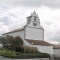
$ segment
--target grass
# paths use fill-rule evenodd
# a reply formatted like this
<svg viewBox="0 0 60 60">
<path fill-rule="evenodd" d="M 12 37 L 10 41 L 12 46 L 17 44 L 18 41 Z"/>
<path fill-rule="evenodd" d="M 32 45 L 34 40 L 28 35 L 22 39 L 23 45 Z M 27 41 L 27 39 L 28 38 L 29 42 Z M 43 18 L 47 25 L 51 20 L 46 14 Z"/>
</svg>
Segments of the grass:
<svg viewBox="0 0 60 60">
<path fill-rule="evenodd" d="M 0 55 L 8 57 L 12 58 L 10 57 L 17 58 L 41 58 L 39 57 L 44 58 L 49 58 L 50 57 L 49 54 L 43 53 L 23 53 L 12 51 L 6 50 L 8 51 L 4 50 L 0 50 Z"/>
<path fill-rule="evenodd" d="M 12 51 L 0 50 L 0 55 L 5 56 L 12 57 L 16 56 L 16 52 L 14 51 Z"/>
</svg>

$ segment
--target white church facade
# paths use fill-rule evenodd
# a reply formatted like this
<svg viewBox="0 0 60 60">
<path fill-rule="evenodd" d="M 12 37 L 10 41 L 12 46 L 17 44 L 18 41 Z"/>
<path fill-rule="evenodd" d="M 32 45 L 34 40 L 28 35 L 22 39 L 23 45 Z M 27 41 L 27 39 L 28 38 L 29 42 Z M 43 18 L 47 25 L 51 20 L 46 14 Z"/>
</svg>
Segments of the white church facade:
<svg viewBox="0 0 60 60">
<path fill-rule="evenodd" d="M 44 30 L 40 25 L 40 20 L 38 16 L 35 11 L 30 15 L 32 16 L 28 16 L 27 19 L 27 24 L 23 27 L 25 28 L 20 28 L 7 33 L 2 34 L 2 36 L 6 37 L 4 36 L 8 35 L 15 36 L 20 36 L 22 39 L 24 43 L 24 45 L 36 47 L 39 49 L 37 50 L 44 53 L 53 54 L 53 46 L 49 43 L 45 41 L 44 40 Z"/>
</svg>

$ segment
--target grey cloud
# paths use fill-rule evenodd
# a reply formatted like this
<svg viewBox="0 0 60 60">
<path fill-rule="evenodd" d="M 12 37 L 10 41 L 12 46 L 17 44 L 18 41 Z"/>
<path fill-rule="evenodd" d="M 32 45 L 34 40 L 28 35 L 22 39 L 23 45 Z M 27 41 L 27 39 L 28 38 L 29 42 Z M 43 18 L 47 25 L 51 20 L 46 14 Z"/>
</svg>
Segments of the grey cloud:
<svg viewBox="0 0 60 60">
<path fill-rule="evenodd" d="M 7 25 L 11 24 L 10 23 L 9 18 L 7 17 L 2 17 L 4 18 L 0 19 L 2 23 L 3 22 Z"/>
<path fill-rule="evenodd" d="M 8 10 L 8 7 L 4 5 L 0 5 L 0 13 L 5 12 Z"/>
<path fill-rule="evenodd" d="M 57 33 L 51 36 L 52 35 L 49 36 L 48 34 L 48 39 L 55 41 L 60 42 L 60 31 L 54 32 Z M 55 31 L 55 30 L 54 29 L 54 31 Z"/>
<path fill-rule="evenodd" d="M 13 13 L 9 13 L 9 16 L 5 16 L 1 18 L 0 17 L 0 22 L 4 22 L 5 26 L 6 25 L 12 24 L 12 20 L 10 20 L 11 17 L 15 18 L 15 15 Z"/>
<path fill-rule="evenodd" d="M 3 3 L 9 4 L 15 6 L 25 6 L 30 7 L 28 6 L 33 7 L 40 7 L 42 5 L 46 5 L 47 6 L 57 8 L 55 7 L 60 7 L 60 0 L 1 0 L 0 3 L 2 2 Z"/>
<path fill-rule="evenodd" d="M 60 7 L 60 0 L 5 0 L 3 1 L 3 0 L 0 0 L 0 4 L 2 2 L 2 4 L 4 5 L 3 3 L 6 3 L 8 6 L 11 5 L 11 6 L 16 6 L 17 5 L 17 6 L 24 6 L 24 7 L 39 7 L 43 5 L 45 5 L 50 7 L 55 7 L 56 8 L 56 7 Z M 15 11 L 15 13 L 13 13 L 14 12 L 14 10 L 12 11 L 12 10 L 8 12 L 8 9 L 10 9 L 10 7 L 7 8 L 7 7 L 3 6 L 0 9 L 1 10 L 5 12 L 6 10 L 7 16 L 4 16 L 4 13 L 2 18 L 0 18 L 0 21 L 5 23 L 6 26 L 9 28 L 9 30 L 12 30 L 16 28 L 21 27 L 23 23 L 20 22 L 24 22 L 20 20 L 20 18 L 24 18 L 24 17 L 21 17 L 24 16 L 24 12 L 23 15 L 22 14 L 21 15 L 19 15 L 19 13 L 18 14 L 16 14 L 17 11 L 19 10 L 19 7 L 17 11 Z M 49 37 L 49 40 L 51 39 L 51 40 L 56 40 L 56 41 L 59 41 L 60 38 L 60 33 L 59 34 L 58 33 L 56 35 L 53 35 L 52 37 Z M 48 26 L 52 25 L 53 23 L 50 22 L 47 22 L 45 21 L 45 23 Z M 52 34 L 49 34 L 47 33 L 48 36 L 46 37 L 51 36 Z M 14 21 L 12 22 L 12 19 L 17 21 L 17 22 L 14 22 Z M 20 9 L 21 12 L 23 12 L 24 10 L 22 10 Z M 21 16 L 19 17 L 19 20 L 17 16 Z M 52 30 L 50 29 L 48 31 L 50 30 L 52 31 L 54 28 Z M 29 12 L 32 12 L 29 10 Z M 3 31 L 6 29 L 3 29 Z M 15 8 L 13 7 L 13 9 Z M 13 18 L 10 17 L 13 17 Z M 40 13 L 38 12 L 38 13 Z M 15 16 L 15 15 L 17 15 Z M 26 13 L 25 13 L 26 14 Z M 10 18 L 11 18 L 11 19 Z M 13 19 L 14 18 L 14 19 Z M 55 18 L 56 19 L 56 18 Z M 17 20 L 18 20 L 18 21 Z M 3 26 L 4 27 L 4 26 Z M 46 26 L 45 27 L 46 27 Z M 55 30 L 54 30 L 55 31 Z M 0 31 L 1 32 L 1 31 Z M 50 33 L 50 32 L 49 32 Z M 52 32 L 53 33 L 53 32 Z"/>
<path fill-rule="evenodd" d="M 42 5 L 45 5 L 51 7 L 60 7 L 60 0 L 23 0 L 22 4 L 25 6 L 33 6 L 38 7 Z"/>
<path fill-rule="evenodd" d="M 50 25 L 54 24 L 53 23 L 48 21 L 45 21 L 45 24 Z"/>
<path fill-rule="evenodd" d="M 54 37 L 48 38 L 54 41 L 60 42 L 60 33 L 58 36 L 56 34 Z"/>
</svg>

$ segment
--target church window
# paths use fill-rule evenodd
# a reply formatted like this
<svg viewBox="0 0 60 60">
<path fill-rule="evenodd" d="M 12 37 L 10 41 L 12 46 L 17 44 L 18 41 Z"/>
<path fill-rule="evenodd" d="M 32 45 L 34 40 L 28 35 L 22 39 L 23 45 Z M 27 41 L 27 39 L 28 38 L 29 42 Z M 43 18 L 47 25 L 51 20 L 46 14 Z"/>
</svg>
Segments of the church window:
<svg viewBox="0 0 60 60">
<path fill-rule="evenodd" d="M 33 25 L 36 26 L 37 26 L 37 23 L 33 22 Z"/>
</svg>

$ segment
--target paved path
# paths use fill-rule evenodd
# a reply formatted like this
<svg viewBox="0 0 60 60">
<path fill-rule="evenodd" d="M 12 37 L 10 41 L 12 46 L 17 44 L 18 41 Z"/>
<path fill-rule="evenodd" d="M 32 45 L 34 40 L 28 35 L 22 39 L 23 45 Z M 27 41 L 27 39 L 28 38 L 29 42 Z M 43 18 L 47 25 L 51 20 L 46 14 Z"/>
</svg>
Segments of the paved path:
<svg viewBox="0 0 60 60">
<path fill-rule="evenodd" d="M 39 59 L 35 58 L 37 59 L 17 59 L 18 60 L 41 60 Z M 15 59 L 15 60 L 16 60 L 16 59 Z"/>
<path fill-rule="evenodd" d="M 0 55 L 0 60 L 2 59 L 5 60 L 40 60 L 38 59 L 13 59 L 1 56 Z"/>
<path fill-rule="evenodd" d="M 19 59 L 22 60 L 41 60 L 39 59 Z"/>
<path fill-rule="evenodd" d="M 11 59 L 6 57 L 1 56 L 0 55 L 0 59 Z"/>
<path fill-rule="evenodd" d="M 0 55 L 0 60 L 43 60 L 39 58 L 29 59 L 14 59 L 1 56 Z M 45 60 L 46 60 L 46 59 L 45 58 Z"/>
<path fill-rule="evenodd" d="M 14 59 L 1 56 L 0 55 L 0 60 L 50 60 L 48 59 L 43 59 L 39 58 L 29 59 Z"/>
</svg>

